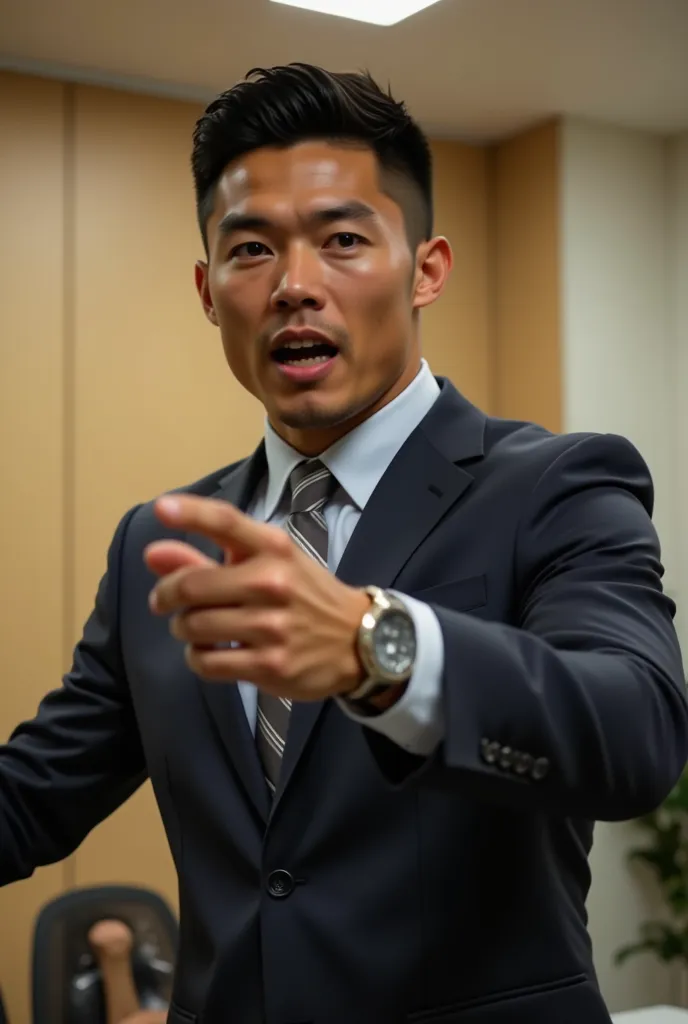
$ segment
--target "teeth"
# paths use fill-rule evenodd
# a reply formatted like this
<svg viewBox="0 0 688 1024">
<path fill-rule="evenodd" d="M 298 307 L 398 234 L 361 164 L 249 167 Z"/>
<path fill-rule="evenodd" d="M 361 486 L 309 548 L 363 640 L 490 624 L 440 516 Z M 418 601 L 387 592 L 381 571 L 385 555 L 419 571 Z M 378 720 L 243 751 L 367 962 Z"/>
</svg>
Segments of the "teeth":
<svg viewBox="0 0 688 1024">
<path fill-rule="evenodd" d="M 312 340 L 294 340 L 286 343 L 285 347 L 291 349 L 309 348 L 313 347 L 319 343 Z"/>
<path fill-rule="evenodd" d="M 329 361 L 330 357 L 328 356 L 318 356 L 314 357 L 308 357 L 289 360 L 287 365 L 294 366 L 305 367 L 320 364 Z"/>
</svg>

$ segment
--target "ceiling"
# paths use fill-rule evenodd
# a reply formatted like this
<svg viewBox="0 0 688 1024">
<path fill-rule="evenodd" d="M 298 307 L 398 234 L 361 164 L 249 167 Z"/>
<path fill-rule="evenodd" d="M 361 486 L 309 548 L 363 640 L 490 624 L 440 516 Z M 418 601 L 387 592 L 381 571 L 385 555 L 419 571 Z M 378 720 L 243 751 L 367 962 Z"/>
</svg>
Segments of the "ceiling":
<svg viewBox="0 0 688 1024">
<path fill-rule="evenodd" d="M 0 66 L 203 101 L 228 87 L 252 67 L 303 61 L 341 70 L 365 67 L 403 99 L 428 132 L 436 136 L 474 139 L 497 138 L 557 113 L 575 115 L 668 134 L 688 129 L 688 0 L 444 0 L 390 29 L 302 11 L 263 0 L 79 0 L 0 0 Z"/>
</svg>

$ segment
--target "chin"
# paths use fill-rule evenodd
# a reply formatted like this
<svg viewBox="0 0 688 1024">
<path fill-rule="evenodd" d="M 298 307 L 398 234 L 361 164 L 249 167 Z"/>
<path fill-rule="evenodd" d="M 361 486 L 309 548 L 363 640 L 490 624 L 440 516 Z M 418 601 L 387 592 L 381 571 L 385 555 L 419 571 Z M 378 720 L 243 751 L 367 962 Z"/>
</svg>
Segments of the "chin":
<svg viewBox="0 0 688 1024">
<path fill-rule="evenodd" d="M 311 410 L 298 411 L 294 410 L 279 414 L 279 420 L 287 427 L 300 430 L 317 429 L 321 430 L 336 427 L 351 417 L 345 415 L 335 415 L 325 410 Z"/>
<path fill-rule="evenodd" d="M 310 396 L 304 401 L 296 402 L 291 406 L 277 410 L 278 419 L 286 426 L 292 429 L 306 430 L 313 429 L 323 430 L 337 427 L 351 419 L 360 411 L 358 406 L 353 406 L 349 403 L 345 404 L 319 401 L 313 401 L 314 396 Z"/>
</svg>

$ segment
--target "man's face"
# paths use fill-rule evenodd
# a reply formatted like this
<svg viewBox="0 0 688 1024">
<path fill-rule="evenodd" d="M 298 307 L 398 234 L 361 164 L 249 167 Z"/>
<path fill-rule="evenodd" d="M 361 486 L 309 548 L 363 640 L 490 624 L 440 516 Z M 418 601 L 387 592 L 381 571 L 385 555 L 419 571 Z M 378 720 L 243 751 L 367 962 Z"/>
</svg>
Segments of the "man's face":
<svg viewBox="0 0 688 1024">
<path fill-rule="evenodd" d="M 238 381 L 262 402 L 274 428 L 293 446 L 307 454 L 316 454 L 401 392 L 417 373 L 421 357 L 414 311 L 438 297 L 452 258 L 443 238 L 410 250 L 401 206 L 383 192 L 377 158 L 372 151 L 314 142 L 283 149 L 264 147 L 228 165 L 217 185 L 214 209 L 207 226 L 209 262 L 197 264 L 197 284 L 208 318 L 219 326 L 227 362 Z"/>
</svg>

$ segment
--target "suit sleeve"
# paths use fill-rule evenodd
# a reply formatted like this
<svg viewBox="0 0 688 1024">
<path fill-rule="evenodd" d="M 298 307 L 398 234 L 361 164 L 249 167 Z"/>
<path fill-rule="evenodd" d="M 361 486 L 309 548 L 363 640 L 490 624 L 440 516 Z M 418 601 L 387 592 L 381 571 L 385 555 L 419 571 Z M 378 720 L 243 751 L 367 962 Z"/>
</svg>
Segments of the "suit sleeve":
<svg viewBox="0 0 688 1024">
<path fill-rule="evenodd" d="M 119 524 L 109 550 L 107 571 L 100 583 L 94 608 L 74 653 L 73 663 L 61 687 L 44 697 L 33 720 L 21 724 L 0 751 L 0 885 L 30 876 L 37 867 L 61 860 L 73 852 L 93 827 L 113 812 L 140 786 L 147 776 L 144 757 L 124 671 L 118 637 L 119 569 L 127 526 L 136 509 L 132 510 Z"/>
<path fill-rule="evenodd" d="M 651 518 L 653 491 L 648 468 L 634 447 L 622 438 L 609 435 L 585 437 L 550 463 L 531 492 L 519 524 L 514 557 L 517 610 L 515 625 L 481 620 L 434 604 L 444 641 L 443 698 L 444 739 L 433 756 L 425 759 L 412 756 L 370 729 L 365 736 L 383 774 L 391 784 L 449 788 L 472 799 L 495 800 L 520 808 L 599 820 L 627 820 L 648 812 L 662 802 L 678 779 L 688 758 L 688 708 L 680 649 L 673 623 L 674 603 L 663 593 L 659 543 Z"/>
</svg>

